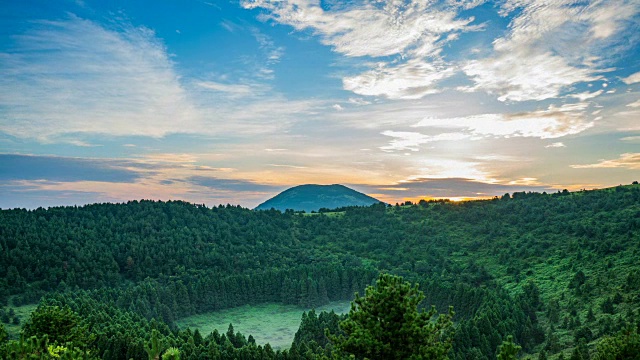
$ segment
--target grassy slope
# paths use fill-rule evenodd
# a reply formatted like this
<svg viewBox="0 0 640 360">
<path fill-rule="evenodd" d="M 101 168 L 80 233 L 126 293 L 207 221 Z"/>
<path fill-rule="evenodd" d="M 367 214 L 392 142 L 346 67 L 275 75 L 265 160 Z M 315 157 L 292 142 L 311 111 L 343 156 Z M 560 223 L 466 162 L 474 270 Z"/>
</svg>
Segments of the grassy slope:
<svg viewBox="0 0 640 360">
<path fill-rule="evenodd" d="M 5 307 L 7 311 L 11 308 L 14 309 L 15 313 L 20 319 L 20 325 L 15 325 L 11 323 L 9 324 L 3 324 L 9 335 L 11 339 L 15 339 L 19 338 L 21 329 L 24 323 L 30 318 L 31 314 L 36 308 L 38 304 L 29 304 L 29 305 Z"/>
<path fill-rule="evenodd" d="M 198 329 L 204 336 L 217 329 L 219 333 L 226 333 L 229 323 L 233 324 L 234 330 L 247 336 L 252 335 L 258 344 L 264 344 L 268 343 L 275 349 L 284 349 L 289 348 L 298 329 L 303 311 L 311 310 L 291 305 L 271 304 L 262 304 L 254 306 L 248 305 L 220 311 L 201 314 L 192 316 L 178 320 L 177 325 L 182 328 Z M 338 313 L 348 312 L 350 308 L 350 301 L 338 301 L 318 308 L 317 311 L 329 311 L 333 310 Z"/>
<path fill-rule="evenodd" d="M 629 273 L 640 268 L 638 248 L 625 249 L 614 254 L 603 256 L 582 249 L 573 251 L 564 249 L 563 244 L 555 243 L 552 247 L 554 251 L 552 256 L 527 259 L 528 265 L 521 275 L 516 277 L 508 272 L 510 262 L 500 262 L 491 246 L 485 246 L 473 251 L 459 251 L 452 254 L 454 260 L 462 264 L 472 259 L 487 269 L 497 282 L 514 295 L 521 292 L 521 287 L 529 281 L 533 281 L 539 288 L 542 300 L 547 303 L 552 299 L 559 299 L 562 310 L 569 308 L 572 303 L 578 307 L 578 315 L 583 325 L 589 308 L 593 309 L 598 320 L 605 315 L 600 312 L 600 306 L 604 300 L 616 294 L 616 292 L 626 293 L 626 299 L 636 298 L 640 297 L 640 289 L 630 292 L 621 290 Z M 577 270 L 581 270 L 586 274 L 587 284 L 595 286 L 595 291 L 586 296 L 581 296 L 568 289 L 569 284 Z M 571 354 L 573 339 L 573 331 L 560 328 L 556 324 L 555 328 L 562 344 L 569 348 L 564 351 L 565 358 Z M 637 309 L 626 302 L 615 306 L 615 316 L 626 313 L 629 309 L 637 311 Z M 544 311 L 536 313 L 543 328 L 548 328 L 550 324 Z M 593 350 L 600 338 L 592 340 L 589 345 Z M 616 188 L 608 188 L 594 191 L 613 192 Z M 575 197 L 584 196 L 581 191 L 569 195 Z M 628 185 L 624 187 L 639 187 L 640 185 Z M 542 344 L 536 351 L 542 351 Z M 640 203 L 635 208 L 640 211 Z M 555 354 L 552 359 L 560 355 Z"/>
</svg>

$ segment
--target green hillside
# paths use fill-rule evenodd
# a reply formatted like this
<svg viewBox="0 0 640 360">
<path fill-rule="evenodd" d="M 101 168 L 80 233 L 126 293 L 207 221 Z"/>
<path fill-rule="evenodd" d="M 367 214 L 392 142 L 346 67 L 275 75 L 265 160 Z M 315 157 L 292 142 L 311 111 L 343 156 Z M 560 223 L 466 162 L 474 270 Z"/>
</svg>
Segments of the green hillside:
<svg viewBox="0 0 640 360">
<path fill-rule="evenodd" d="M 379 203 L 381 201 L 342 185 L 337 184 L 331 185 L 317 185 L 309 184 L 293 187 L 284 191 L 272 198 L 257 206 L 255 210 L 265 210 L 274 209 L 282 211 L 289 209 L 308 212 L 315 211 L 322 209 L 333 209 L 352 206 L 368 206 Z"/>
<path fill-rule="evenodd" d="M 428 305 L 434 304 L 441 313 L 453 305 L 455 330 L 451 359 L 495 359 L 498 346 L 511 334 L 529 358 L 602 358 L 605 345 L 634 349 L 640 316 L 640 186 L 630 185 L 601 190 L 547 194 L 517 193 L 490 200 L 455 203 L 440 201 L 393 207 L 382 204 L 345 208 L 342 216 L 301 216 L 292 212 L 255 211 L 233 206 L 207 207 L 180 202 L 133 201 L 126 204 L 98 204 L 79 207 L 0 211 L 0 300 L 7 315 L 12 308 L 41 301 L 36 314 L 58 315 L 66 306 L 74 314 L 74 330 L 68 339 L 81 350 L 103 359 L 148 358 L 145 349 L 154 334 L 164 347 L 176 347 L 184 359 L 314 359 L 333 354 L 323 328 L 337 333 L 338 315 L 325 313 L 304 315 L 295 341 L 289 350 L 279 351 L 255 344 L 252 337 L 231 332 L 207 334 L 176 328 L 175 321 L 186 317 L 239 306 L 274 303 L 312 308 L 338 300 L 350 300 L 382 272 L 403 276 L 407 280 L 419 284 Z M 40 337 L 51 330 L 26 325 L 26 334 Z M 31 321 L 20 318 L 21 325 Z"/>
</svg>

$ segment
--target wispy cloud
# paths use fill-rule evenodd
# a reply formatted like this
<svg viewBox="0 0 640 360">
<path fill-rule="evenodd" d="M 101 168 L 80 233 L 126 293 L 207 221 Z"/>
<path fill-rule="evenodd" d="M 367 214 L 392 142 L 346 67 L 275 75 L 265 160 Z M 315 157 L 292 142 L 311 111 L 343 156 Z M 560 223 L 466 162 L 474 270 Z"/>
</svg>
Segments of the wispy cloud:
<svg viewBox="0 0 640 360">
<path fill-rule="evenodd" d="M 0 207 L 62 205 L 82 204 L 108 201 L 113 202 L 144 198 L 149 199 L 183 199 L 199 203 L 205 202 L 211 205 L 222 203 L 259 203 L 268 195 L 283 189 L 281 185 L 271 185 L 249 180 L 232 178 L 235 169 L 202 165 L 196 163 L 197 156 L 185 154 L 165 154 L 150 154 L 138 159 L 97 159 L 26 155 L 0 154 Z"/>
<path fill-rule="evenodd" d="M 543 139 L 556 138 L 579 133 L 594 125 L 586 119 L 584 113 L 588 104 L 578 103 L 580 104 L 569 104 L 558 107 L 552 105 L 546 110 L 542 110 L 522 113 L 508 114 L 484 114 L 455 118 L 426 118 L 413 126 L 451 129 L 458 128 L 475 138 L 488 136 L 507 137 L 535 137 Z"/>
<path fill-rule="evenodd" d="M 309 29 L 319 36 L 323 43 L 332 47 L 334 51 L 348 57 L 360 57 L 383 58 L 391 56 L 398 56 L 393 60 L 384 59 L 371 64 L 371 69 L 358 75 L 346 76 L 343 81 L 345 89 L 361 95 L 383 96 L 394 99 L 402 98 L 415 99 L 437 91 L 435 84 L 439 81 L 452 75 L 454 70 L 443 63 L 440 58 L 441 49 L 447 42 L 456 38 L 455 33 L 476 29 L 469 25 L 474 18 L 459 19 L 456 6 L 464 8 L 474 7 L 482 2 L 458 2 L 450 7 L 440 7 L 428 2 L 413 0 L 406 2 L 388 2 L 384 4 L 373 2 L 364 2 L 357 6 L 346 6 L 333 11 L 323 9 L 319 2 L 289 0 L 276 2 L 263 0 L 241 2 L 245 8 L 262 8 L 270 11 L 264 18 L 295 27 L 299 32 Z"/>
<path fill-rule="evenodd" d="M 579 100 L 583 102 L 589 99 L 595 98 L 595 97 L 599 96 L 605 92 L 602 89 L 594 92 L 587 92 L 572 94 L 569 95 L 569 97 L 578 99 Z"/>
<path fill-rule="evenodd" d="M 226 84 L 218 82 L 212 81 L 197 81 L 193 84 L 204 89 L 228 94 L 231 97 L 242 97 L 251 95 L 255 93 L 255 88 L 249 85 L 243 84 Z"/>
<path fill-rule="evenodd" d="M 188 182 L 201 186 L 218 190 L 237 191 L 262 192 L 265 191 L 273 191 L 277 189 L 283 189 L 283 186 L 275 186 L 257 183 L 249 180 L 231 179 L 218 178 L 214 177 L 194 176 L 185 180 Z"/>
<path fill-rule="evenodd" d="M 640 153 L 624 153 L 617 159 L 606 160 L 604 159 L 598 162 L 593 164 L 577 165 L 571 165 L 572 168 L 579 169 L 606 168 L 623 168 L 635 170 L 640 170 Z"/>
<path fill-rule="evenodd" d="M 53 182 L 96 181 L 119 182 L 123 183 L 136 181 L 142 177 L 142 172 L 128 168 L 132 163 L 122 160 L 112 160 L 61 157 L 53 156 L 42 156 L 7 154 L 0 154 L 0 180 L 5 181 L 39 180 Z"/>
<path fill-rule="evenodd" d="M 270 80 L 274 78 L 274 73 L 272 66 L 280 62 L 281 57 L 284 55 L 285 48 L 282 46 L 277 46 L 272 38 L 261 32 L 256 28 L 252 28 L 251 33 L 258 43 L 259 47 L 263 54 L 262 59 L 256 62 L 257 70 L 255 75 L 259 78 Z"/>
<path fill-rule="evenodd" d="M 414 58 L 400 64 L 395 64 L 381 63 L 375 68 L 359 75 L 346 77 L 343 80 L 344 89 L 348 90 L 360 95 L 379 96 L 384 96 L 391 99 L 419 99 L 426 95 L 435 93 L 441 90 L 436 86 L 440 81 L 453 75 L 454 71 L 453 67 L 447 65 L 440 61 L 431 63 L 418 58 Z"/>
<path fill-rule="evenodd" d="M 562 148 L 567 146 L 564 143 L 560 142 L 556 142 L 545 146 L 545 148 Z"/>
<path fill-rule="evenodd" d="M 463 29 L 472 21 L 468 19 L 456 19 L 457 14 L 453 11 L 440 10 L 423 1 L 395 2 L 387 2 L 383 6 L 370 2 L 365 2 L 358 6 L 354 6 L 333 11 L 325 11 L 320 5 L 319 1 L 306 1 L 288 0 L 282 1 L 254 0 L 246 1 L 241 4 L 246 8 L 262 8 L 271 12 L 266 18 L 284 24 L 292 26 L 299 31 L 310 29 L 320 35 L 324 43 L 331 46 L 338 52 L 352 57 L 365 56 L 379 57 L 399 54 L 412 47 L 421 46 L 433 49 L 438 47 L 436 43 L 441 34 Z"/>
<path fill-rule="evenodd" d="M 635 108 L 640 107 L 640 100 L 639 100 L 637 101 L 636 101 L 632 103 L 626 105 L 627 107 L 631 107 Z"/>
<path fill-rule="evenodd" d="M 536 0 L 523 0 L 503 3 L 501 13 L 504 17 L 516 10 L 520 10 L 510 24 L 510 30 L 506 35 L 494 41 L 494 55 L 483 59 L 470 61 L 462 67 L 466 74 L 476 83 L 472 90 L 485 90 L 497 94 L 502 101 L 542 100 L 559 96 L 561 92 L 573 84 L 601 79 L 608 60 L 627 43 L 625 37 L 637 37 L 634 31 L 626 31 L 633 28 L 633 17 L 640 11 L 634 1 L 608 2 L 602 1 L 580 3 L 570 0 L 548 2 Z"/>
<path fill-rule="evenodd" d="M 0 105 L 3 109 L 0 121 L 3 131 L 15 136 L 49 139 L 60 133 L 101 133 L 119 135 L 142 135 L 159 137 L 171 132 L 180 132 L 197 127 L 199 115 L 182 86 L 164 47 L 149 29 L 122 24 L 114 25 L 115 29 L 108 29 L 70 14 L 67 20 L 34 22 L 26 33 L 14 37 L 14 48 L 0 56 L 0 65 L 3 69 L 3 75 L 0 79 Z"/>
<path fill-rule="evenodd" d="M 471 136 L 459 133 L 444 133 L 432 136 L 414 132 L 383 131 L 382 134 L 383 135 L 395 138 L 388 145 L 380 147 L 381 150 L 386 151 L 403 151 L 407 150 L 412 151 L 418 151 L 420 145 L 432 142 L 441 141 L 456 141 L 466 139 Z"/>
<path fill-rule="evenodd" d="M 484 182 L 466 178 L 451 177 L 453 178 L 418 178 L 393 184 L 377 186 L 367 186 L 363 188 L 368 192 L 380 194 L 388 201 L 397 201 L 398 192 L 401 192 L 401 196 L 405 199 L 418 200 L 416 199 L 443 198 L 484 198 L 496 196 L 500 196 L 506 193 L 528 191 L 541 192 L 554 190 L 550 187 L 531 183 L 531 179 L 517 183 L 505 184 Z"/>
<path fill-rule="evenodd" d="M 637 72 L 627 77 L 622 79 L 623 82 L 629 85 L 640 82 L 640 72 Z"/>
<path fill-rule="evenodd" d="M 526 51 L 510 51 L 502 52 L 495 58 L 469 61 L 463 68 L 464 72 L 477 84 L 473 87 L 460 89 L 466 91 L 485 90 L 497 94 L 500 101 L 511 101 L 540 100 L 557 97 L 563 88 L 578 82 L 592 81 L 601 78 L 592 74 L 588 69 L 580 68 L 569 65 L 566 60 L 561 57 L 548 53 L 531 54 Z"/>
</svg>

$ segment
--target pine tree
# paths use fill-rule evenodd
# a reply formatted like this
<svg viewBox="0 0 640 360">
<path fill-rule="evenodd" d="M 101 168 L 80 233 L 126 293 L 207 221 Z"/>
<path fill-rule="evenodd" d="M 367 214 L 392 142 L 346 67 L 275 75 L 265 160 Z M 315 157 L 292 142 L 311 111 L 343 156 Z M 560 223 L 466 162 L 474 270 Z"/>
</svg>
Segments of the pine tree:
<svg viewBox="0 0 640 360">
<path fill-rule="evenodd" d="M 339 324 L 346 336 L 330 336 L 337 349 L 346 353 L 355 355 L 357 359 L 367 358 L 371 360 L 438 359 L 445 359 L 451 346 L 451 332 L 453 311 L 450 307 L 449 313 L 440 315 L 435 322 L 430 321 L 437 313 L 434 306 L 428 311 L 418 311 L 418 305 L 424 298 L 424 294 L 415 286 L 403 281 L 402 277 L 385 274 L 381 274 L 375 286 L 368 286 L 363 297 L 357 296 L 353 302 L 348 318 Z"/>
<path fill-rule="evenodd" d="M 149 355 L 149 360 L 156 360 L 160 359 L 160 355 L 162 351 L 163 345 L 159 337 L 159 332 L 155 329 L 153 329 L 152 332 L 150 343 L 144 345 L 145 352 Z"/>
<path fill-rule="evenodd" d="M 4 327 L 4 325 L 0 323 L 0 344 L 4 343 L 7 339 L 8 338 L 8 334 Z"/>
<path fill-rule="evenodd" d="M 499 346 L 498 351 L 497 360 L 513 360 L 517 359 L 517 355 L 521 348 L 521 347 L 513 342 L 513 336 L 509 335 L 505 341 Z"/>
<path fill-rule="evenodd" d="M 166 351 L 162 356 L 162 360 L 179 360 L 180 358 L 180 352 L 177 348 L 171 347 L 170 348 L 166 350 Z"/>
</svg>

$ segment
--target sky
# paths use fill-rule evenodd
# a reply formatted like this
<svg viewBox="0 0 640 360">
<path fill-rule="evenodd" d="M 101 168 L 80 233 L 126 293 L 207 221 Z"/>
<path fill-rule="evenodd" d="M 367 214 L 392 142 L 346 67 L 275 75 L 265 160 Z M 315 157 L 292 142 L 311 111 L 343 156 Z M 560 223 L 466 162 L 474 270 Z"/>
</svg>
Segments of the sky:
<svg viewBox="0 0 640 360">
<path fill-rule="evenodd" d="M 155 1 L 39 0 L 4 0 L 0 12 L 0 208 L 31 208 L 143 199 L 182 200 L 205 205 L 236 204 L 251 208 L 289 187 L 302 184 L 343 184 L 389 203 L 425 198 L 484 199 L 518 191 L 550 192 L 608 187 L 640 180 L 640 0 L 593 1 L 583 0 L 390 0 L 328 1 L 306 0 L 171 0 Z"/>
</svg>

